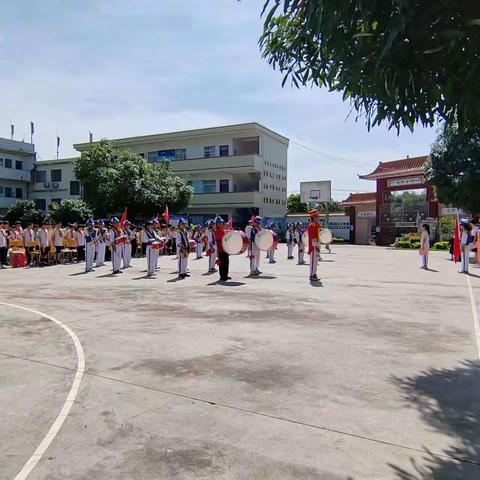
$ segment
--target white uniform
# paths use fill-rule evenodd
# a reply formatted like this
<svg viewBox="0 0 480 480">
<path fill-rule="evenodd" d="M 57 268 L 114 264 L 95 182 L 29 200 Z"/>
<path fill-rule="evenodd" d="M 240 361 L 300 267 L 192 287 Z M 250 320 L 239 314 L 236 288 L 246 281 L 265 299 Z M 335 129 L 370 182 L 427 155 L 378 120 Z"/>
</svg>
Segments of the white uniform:
<svg viewBox="0 0 480 480">
<path fill-rule="evenodd" d="M 247 226 L 245 230 L 247 236 L 249 240 L 249 246 L 250 270 L 251 275 L 259 274 L 260 251 L 256 245 L 254 240 L 255 240 L 256 233 L 262 229 L 258 228 L 257 229 L 252 226 Z"/>
<path fill-rule="evenodd" d="M 428 267 L 428 253 L 430 245 L 430 240 L 429 235 L 427 231 L 423 230 L 421 234 L 420 243 L 421 249 L 425 252 L 422 256 L 421 254 L 422 260 L 422 268 L 427 269 Z"/>
<path fill-rule="evenodd" d="M 45 248 L 49 246 L 49 233 L 47 229 L 43 228 L 40 228 L 38 232 L 38 239 L 40 246 L 40 247 Z"/>
<path fill-rule="evenodd" d="M 469 261 L 471 245 L 467 244 L 469 233 L 466 229 L 460 232 L 461 257 L 460 273 L 469 273 Z"/>
<path fill-rule="evenodd" d="M 289 229 L 288 229 L 286 233 L 287 251 L 287 257 L 288 259 L 292 259 L 294 258 L 293 253 L 295 236 L 294 232 Z"/>
<path fill-rule="evenodd" d="M 93 270 L 93 265 L 96 248 L 95 241 L 97 234 L 96 230 L 92 229 L 92 231 L 87 231 L 85 235 L 84 241 L 85 247 L 85 272 L 89 272 Z"/>
<path fill-rule="evenodd" d="M 28 243 L 33 241 L 34 237 L 33 236 L 34 231 L 31 229 L 28 228 L 24 230 L 23 235 L 24 244 L 26 247 L 27 243 Z"/>
<path fill-rule="evenodd" d="M 160 240 L 159 236 L 157 234 L 154 230 L 144 230 L 141 238 L 141 242 L 147 244 L 146 250 L 147 268 L 147 276 L 154 276 L 156 268 L 159 251 L 158 249 L 153 249 L 151 245 L 152 242 Z"/>
<path fill-rule="evenodd" d="M 129 268 L 130 266 L 132 250 L 131 237 L 132 239 L 132 231 L 128 229 L 127 228 L 124 232 L 127 237 L 127 240 L 125 244 L 123 244 L 123 268 Z"/>
<path fill-rule="evenodd" d="M 303 242 L 303 234 L 304 232 L 300 229 L 296 228 L 295 235 L 298 247 L 298 264 L 300 265 L 305 264 L 304 256 L 305 252 L 305 245 Z"/>
<path fill-rule="evenodd" d="M 114 227 L 110 232 L 108 236 L 109 243 L 111 247 L 112 267 L 114 273 L 120 270 L 122 259 L 123 250 L 123 246 L 115 243 L 115 239 L 122 235 L 122 231 L 117 231 Z"/>
<path fill-rule="evenodd" d="M 178 261 L 178 267 L 179 275 L 185 275 L 187 271 L 188 257 L 190 249 L 189 243 L 188 234 L 186 230 L 178 230 L 175 237 L 176 241 L 176 245 Z"/>
<path fill-rule="evenodd" d="M 218 253 L 216 243 L 214 232 L 212 229 L 208 228 L 205 233 L 207 241 L 206 249 L 210 252 L 209 259 L 209 271 L 212 272 L 216 270 L 215 267 Z"/>
<path fill-rule="evenodd" d="M 105 236 L 106 230 L 104 227 L 100 227 L 97 233 L 98 239 L 96 243 L 96 267 L 104 266 L 105 259 L 106 243 Z M 112 255 L 113 258 L 113 252 Z"/>
<path fill-rule="evenodd" d="M 75 233 L 75 238 L 77 246 L 78 247 L 84 247 L 85 245 L 85 239 L 84 232 L 79 230 L 78 229 Z"/>
<path fill-rule="evenodd" d="M 57 248 L 57 254 L 59 249 L 60 251 L 63 247 L 62 239 L 64 234 L 61 228 L 55 228 L 54 231 L 54 246 Z"/>
<path fill-rule="evenodd" d="M 195 241 L 196 255 L 196 259 L 202 259 L 203 257 L 203 252 L 202 235 L 200 231 L 195 231 L 193 235 L 193 237 Z"/>
</svg>

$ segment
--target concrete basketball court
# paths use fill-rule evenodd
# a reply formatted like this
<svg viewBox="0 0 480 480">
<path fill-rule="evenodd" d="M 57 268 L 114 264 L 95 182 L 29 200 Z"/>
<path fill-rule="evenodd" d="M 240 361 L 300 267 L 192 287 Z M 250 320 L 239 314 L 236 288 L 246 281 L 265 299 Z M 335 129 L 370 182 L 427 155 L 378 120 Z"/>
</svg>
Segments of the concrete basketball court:
<svg viewBox="0 0 480 480">
<path fill-rule="evenodd" d="M 471 276 L 460 275 L 446 253 L 431 253 L 431 271 L 421 271 L 419 253 L 373 247 L 333 246 L 333 254 L 324 254 L 319 269 L 322 285 L 309 285 L 307 267 L 286 260 L 285 245 L 281 245 L 276 265 L 268 265 L 262 257 L 262 278 L 246 278 L 248 267 L 246 257 L 231 257 L 232 283 L 217 285 L 217 275 L 204 275 L 208 261 L 190 259 L 191 278 L 177 282 L 174 259 L 160 258 L 161 271 L 155 280 L 145 278 L 146 259 L 136 259 L 125 273 L 113 279 L 108 265 L 85 276 L 82 265 L 65 265 L 40 269 L 1 271 L 0 310 L 0 479 L 70 479 L 292 479 L 351 480 L 480 479 L 480 393 L 478 312 L 480 308 L 480 269 L 473 268 Z"/>
</svg>

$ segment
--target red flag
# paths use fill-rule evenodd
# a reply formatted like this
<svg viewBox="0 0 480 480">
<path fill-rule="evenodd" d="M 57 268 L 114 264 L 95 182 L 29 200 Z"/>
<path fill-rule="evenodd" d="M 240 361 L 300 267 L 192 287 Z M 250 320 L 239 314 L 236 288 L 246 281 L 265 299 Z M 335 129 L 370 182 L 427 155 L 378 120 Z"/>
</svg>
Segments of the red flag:
<svg viewBox="0 0 480 480">
<path fill-rule="evenodd" d="M 164 220 L 167 225 L 169 224 L 169 212 L 168 205 L 166 205 L 165 209 L 162 215 L 162 216 Z"/>
<path fill-rule="evenodd" d="M 120 228 L 123 229 L 125 228 L 125 223 L 127 219 L 127 207 L 125 207 L 125 209 L 123 213 L 122 214 L 120 221 Z"/>
<path fill-rule="evenodd" d="M 233 219 L 231 216 L 227 223 L 226 228 L 227 231 L 229 231 L 233 230 Z"/>
<path fill-rule="evenodd" d="M 459 257 L 460 257 L 461 253 L 460 238 L 459 227 L 458 214 L 457 214 L 455 222 L 454 238 L 453 249 L 453 254 L 455 263 L 457 263 Z"/>
</svg>

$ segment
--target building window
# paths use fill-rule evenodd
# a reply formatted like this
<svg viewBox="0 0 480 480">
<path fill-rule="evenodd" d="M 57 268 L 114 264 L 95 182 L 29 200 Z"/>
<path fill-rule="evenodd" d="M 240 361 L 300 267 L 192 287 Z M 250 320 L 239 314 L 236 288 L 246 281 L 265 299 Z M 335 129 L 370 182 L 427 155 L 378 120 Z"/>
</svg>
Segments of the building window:
<svg viewBox="0 0 480 480">
<path fill-rule="evenodd" d="M 80 181 L 74 180 L 76 181 L 70 181 L 70 195 L 80 195 Z"/>
<path fill-rule="evenodd" d="M 3 197 L 4 195 L 4 187 L 2 186 L 0 186 L 0 197 Z"/>
<path fill-rule="evenodd" d="M 34 199 L 35 204 L 37 208 L 38 209 L 44 211 L 46 210 L 46 200 L 44 199 Z"/>
<path fill-rule="evenodd" d="M 52 169 L 51 172 L 51 181 L 54 182 L 61 182 L 62 180 L 62 170 L 60 169 Z"/>
<path fill-rule="evenodd" d="M 12 187 L 4 187 L 4 196 L 7 198 L 12 198 L 13 196 Z"/>
<path fill-rule="evenodd" d="M 39 170 L 33 172 L 33 178 L 35 183 L 46 183 L 47 179 L 47 173 L 48 172 Z"/>
<path fill-rule="evenodd" d="M 187 158 L 186 148 L 178 148 L 180 149 L 175 149 L 175 160 L 186 160 Z"/>
<path fill-rule="evenodd" d="M 23 162 L 20 160 L 16 160 L 15 163 L 15 169 L 18 170 L 23 170 Z"/>
<path fill-rule="evenodd" d="M 219 155 L 222 156 L 229 156 L 229 145 L 220 145 L 219 148 Z"/>
<path fill-rule="evenodd" d="M 216 180 L 193 180 L 190 185 L 194 188 L 194 192 L 197 194 L 202 193 L 215 193 L 216 191 Z"/>
<path fill-rule="evenodd" d="M 4 159 L 4 164 L 5 168 L 12 168 L 12 160 L 7 158 Z"/>
<path fill-rule="evenodd" d="M 156 151 L 152 152 L 148 152 L 147 157 L 147 161 L 150 163 L 156 163 L 158 160 L 158 152 Z"/>
<path fill-rule="evenodd" d="M 222 193 L 228 193 L 229 191 L 229 179 L 219 180 L 219 191 Z"/>
<path fill-rule="evenodd" d="M 145 158 L 145 154 L 143 153 L 139 153 L 137 154 L 143 158 Z"/>
<path fill-rule="evenodd" d="M 4 167 L 4 158 L 2 157 L 0 157 L 0 167 Z"/>
<path fill-rule="evenodd" d="M 204 146 L 204 158 L 208 158 L 215 157 L 215 145 L 212 145 L 208 146 Z"/>
<path fill-rule="evenodd" d="M 23 189 L 21 188 L 16 188 L 16 198 L 20 198 L 19 199 L 23 198 Z"/>
</svg>

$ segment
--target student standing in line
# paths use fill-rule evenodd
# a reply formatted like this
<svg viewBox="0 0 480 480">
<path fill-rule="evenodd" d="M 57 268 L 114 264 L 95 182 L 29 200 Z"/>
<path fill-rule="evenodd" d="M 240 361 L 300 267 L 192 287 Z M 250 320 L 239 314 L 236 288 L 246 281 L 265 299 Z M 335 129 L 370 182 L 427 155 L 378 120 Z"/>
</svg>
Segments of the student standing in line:
<svg viewBox="0 0 480 480">
<path fill-rule="evenodd" d="M 215 238 L 215 242 L 218 253 L 220 281 L 227 281 L 231 279 L 228 274 L 229 274 L 229 255 L 223 249 L 222 240 L 225 234 L 224 226 L 224 222 L 221 216 L 217 216 L 215 220 L 215 230 L 212 232 Z"/>
<path fill-rule="evenodd" d="M 7 263 L 8 241 L 8 235 L 5 227 L 9 228 L 8 227 L 8 222 L 4 222 L 0 221 L 0 269 L 4 269 Z"/>
<path fill-rule="evenodd" d="M 422 263 L 421 269 L 428 270 L 428 256 L 430 244 L 430 229 L 428 224 L 422 224 L 422 231 L 420 241 L 420 247 L 419 254 L 421 255 Z"/>
</svg>

